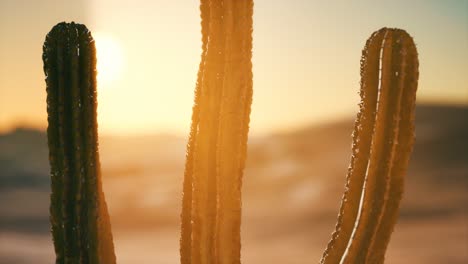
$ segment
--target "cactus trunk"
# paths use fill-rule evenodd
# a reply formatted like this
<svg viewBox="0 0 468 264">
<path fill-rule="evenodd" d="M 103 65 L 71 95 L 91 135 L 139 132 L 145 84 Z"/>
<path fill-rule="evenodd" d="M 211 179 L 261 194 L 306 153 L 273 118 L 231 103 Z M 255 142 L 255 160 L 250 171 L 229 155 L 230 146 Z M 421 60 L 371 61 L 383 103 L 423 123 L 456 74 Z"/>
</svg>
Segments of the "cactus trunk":
<svg viewBox="0 0 468 264">
<path fill-rule="evenodd" d="M 110 264 L 115 263 L 115 256 L 108 212 L 102 189 L 98 148 L 98 140 L 96 110 L 97 106 L 96 81 L 96 53 L 94 41 L 88 29 L 83 25 L 72 23 L 60 23 L 53 28 L 47 36 L 43 48 L 43 58 L 47 89 L 48 134 L 49 156 L 51 171 L 51 195 L 50 218 L 56 255 L 56 264 L 83 263 L 103 263 Z"/>
<path fill-rule="evenodd" d="M 372 35 L 367 42 L 363 52 L 361 63 L 361 103 L 353 134 L 353 154 L 347 177 L 347 182 L 336 229 L 320 263 L 383 263 L 385 251 L 398 216 L 399 205 L 403 191 L 404 179 L 414 139 L 414 112 L 418 73 L 418 65 L 417 52 L 412 38 L 403 30 L 383 28 Z"/>
<path fill-rule="evenodd" d="M 202 0 L 201 5 L 203 50 L 195 96 L 190 137 L 187 152 L 182 215 L 181 264 L 216 263 L 240 263 L 241 183 L 246 154 L 246 148 L 252 92 L 252 66 L 251 61 L 253 0 L 240 1 Z"/>
</svg>

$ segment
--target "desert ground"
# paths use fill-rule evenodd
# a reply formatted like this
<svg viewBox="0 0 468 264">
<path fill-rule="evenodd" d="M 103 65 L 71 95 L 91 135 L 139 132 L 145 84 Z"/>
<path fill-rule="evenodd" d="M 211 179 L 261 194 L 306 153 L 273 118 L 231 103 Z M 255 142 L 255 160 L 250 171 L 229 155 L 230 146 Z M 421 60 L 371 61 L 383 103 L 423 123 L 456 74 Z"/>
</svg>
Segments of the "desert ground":
<svg viewBox="0 0 468 264">
<path fill-rule="evenodd" d="M 249 139 L 248 159 L 243 182 L 242 263 L 300 264 L 317 263 L 334 227 L 350 158 L 353 122 L 351 118 L 340 122 L 316 125 L 290 132 Z M 422 263 L 426 264 L 447 263 L 468 263 L 468 220 L 467 216 L 468 190 L 468 107 L 424 105 L 417 107 L 416 131 L 417 139 L 406 180 L 405 192 L 399 219 L 386 256 L 386 263 Z M 186 138 L 164 135 L 133 137 L 101 137 L 100 152 L 106 197 L 110 211 L 118 263 L 148 263 L 178 264 L 179 220 Z M 0 135 L 0 264 L 25 263 L 54 263 L 53 244 L 49 233 L 48 210 L 50 189 L 46 132 L 20 128 L 10 133 Z"/>
</svg>

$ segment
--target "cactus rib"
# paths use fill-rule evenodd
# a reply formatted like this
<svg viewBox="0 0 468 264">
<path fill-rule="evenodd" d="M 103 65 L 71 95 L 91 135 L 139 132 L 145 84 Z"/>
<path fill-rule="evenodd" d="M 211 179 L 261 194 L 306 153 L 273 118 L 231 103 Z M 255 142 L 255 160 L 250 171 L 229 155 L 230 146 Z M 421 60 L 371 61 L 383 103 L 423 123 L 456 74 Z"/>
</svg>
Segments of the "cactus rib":
<svg viewBox="0 0 468 264">
<path fill-rule="evenodd" d="M 49 158 L 51 169 L 51 184 L 52 190 L 50 207 L 52 232 L 56 255 L 56 263 L 115 263 L 115 258 L 108 212 L 103 194 L 98 151 L 96 109 L 97 105 L 96 90 L 96 54 L 94 41 L 88 29 L 84 25 L 64 22 L 54 26 L 47 36 L 43 48 L 44 71 L 46 76 L 47 96 Z"/>
<path fill-rule="evenodd" d="M 193 189 L 192 218 L 193 216 L 192 235 L 192 263 L 196 264 L 201 263 L 210 263 L 214 255 L 215 225 L 217 200 L 216 179 L 216 143 L 218 134 L 220 105 L 224 74 L 224 49 L 225 49 L 222 2 L 220 1 L 210 1 L 209 37 L 203 73 L 201 90 L 198 134 L 196 138 L 194 153 Z"/>
<path fill-rule="evenodd" d="M 252 13 L 253 1 L 238 1 L 202 0 L 201 5 L 203 50 L 195 96 L 190 137 L 187 149 L 182 216 L 181 257 L 182 263 L 240 263 L 240 243 L 241 179 L 245 161 L 246 145 L 252 93 L 251 48 Z"/>
<path fill-rule="evenodd" d="M 397 218 L 399 205 L 403 191 L 404 177 L 412 148 L 414 135 L 414 110 L 418 73 L 417 52 L 412 38 L 403 30 L 383 28 L 372 35 L 364 48 L 361 63 L 361 104 L 353 134 L 353 154 L 348 172 L 346 189 L 343 198 L 336 229 L 320 263 L 383 263 L 384 254 Z"/>
<path fill-rule="evenodd" d="M 186 159 L 184 175 L 181 221 L 180 256 L 181 264 L 187 264 L 191 263 L 191 257 L 192 215 L 192 186 L 193 182 L 194 150 L 198 131 L 200 104 L 200 94 L 204 69 L 208 38 L 210 9 L 208 0 L 201 0 L 200 5 L 201 21 L 202 43 L 202 52 L 197 79 L 194 103 L 192 111 L 191 126 L 189 140 L 187 147 Z"/>
<path fill-rule="evenodd" d="M 216 248 L 217 263 L 240 263 L 240 251 L 241 199 L 242 173 L 246 156 L 246 148 L 252 91 L 251 51 L 252 47 L 252 41 L 251 37 L 253 1 L 225 1 L 225 21 L 227 30 L 226 35 L 226 54 L 225 75 L 220 116 L 220 125 L 217 145 L 217 166 L 218 212 L 216 225 L 218 238 Z"/>
</svg>

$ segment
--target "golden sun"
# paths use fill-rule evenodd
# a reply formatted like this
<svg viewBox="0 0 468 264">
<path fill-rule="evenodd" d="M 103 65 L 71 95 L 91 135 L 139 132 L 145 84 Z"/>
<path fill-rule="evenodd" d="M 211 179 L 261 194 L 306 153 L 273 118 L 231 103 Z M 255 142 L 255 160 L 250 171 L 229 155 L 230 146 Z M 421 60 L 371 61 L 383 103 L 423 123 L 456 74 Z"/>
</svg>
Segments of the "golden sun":
<svg viewBox="0 0 468 264">
<path fill-rule="evenodd" d="M 123 65 L 123 55 L 121 47 L 116 39 L 111 36 L 104 34 L 97 33 L 94 37 L 96 46 L 97 60 L 97 75 L 98 87 L 103 88 L 109 88 L 113 82 L 117 80 L 122 71 Z"/>
</svg>

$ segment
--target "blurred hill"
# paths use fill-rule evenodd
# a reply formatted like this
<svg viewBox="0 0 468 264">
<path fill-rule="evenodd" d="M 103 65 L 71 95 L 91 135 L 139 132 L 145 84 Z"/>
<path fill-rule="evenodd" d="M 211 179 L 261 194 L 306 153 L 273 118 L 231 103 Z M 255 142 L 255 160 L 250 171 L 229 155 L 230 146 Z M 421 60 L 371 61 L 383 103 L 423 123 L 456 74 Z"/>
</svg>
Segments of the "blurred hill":
<svg viewBox="0 0 468 264">
<path fill-rule="evenodd" d="M 276 263 L 301 264 L 318 260 L 333 230 L 343 190 L 351 151 L 352 119 L 341 122 L 308 127 L 291 133 L 277 134 L 249 140 L 249 150 L 243 186 L 243 261 L 249 263 Z M 416 122 L 416 143 L 407 177 L 401 215 L 387 254 L 387 263 L 468 263 L 468 230 L 467 226 L 468 176 L 468 107 L 422 105 L 417 107 Z M 111 215 L 119 263 L 178 263 L 179 215 L 186 139 L 167 135 L 141 137 L 104 137 L 99 140 L 105 189 Z M 48 152 L 45 132 L 24 129 L 18 129 L 8 134 L 0 135 L 0 263 L 51 263 L 53 256 L 52 243 L 49 234 L 48 214 L 49 192 Z"/>
</svg>

